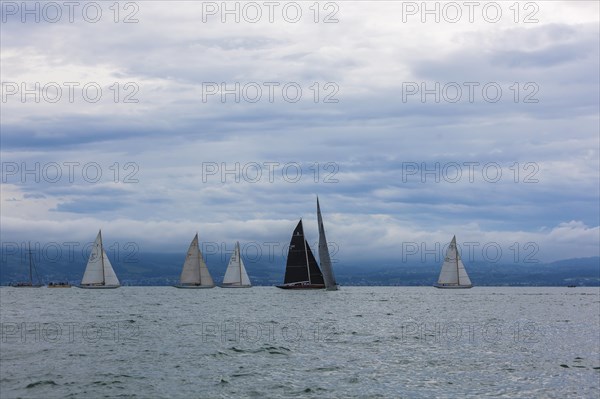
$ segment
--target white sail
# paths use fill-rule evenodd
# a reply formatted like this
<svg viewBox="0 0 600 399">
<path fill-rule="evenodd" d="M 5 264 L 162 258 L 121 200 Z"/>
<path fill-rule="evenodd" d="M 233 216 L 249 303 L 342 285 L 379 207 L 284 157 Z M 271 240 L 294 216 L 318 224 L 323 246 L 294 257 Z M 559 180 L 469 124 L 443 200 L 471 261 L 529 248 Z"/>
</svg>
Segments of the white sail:
<svg viewBox="0 0 600 399">
<path fill-rule="evenodd" d="M 446 254 L 438 280 L 437 285 L 439 287 L 463 287 L 467 288 L 473 286 L 467 274 L 466 270 L 458 252 L 455 236 L 453 238 L 446 253 Z"/>
<path fill-rule="evenodd" d="M 215 285 L 211 277 L 199 247 L 198 238 L 198 234 L 196 234 L 189 247 L 180 277 L 180 284 L 185 285 L 194 285 L 211 287 Z"/>
<path fill-rule="evenodd" d="M 223 286 L 247 287 L 251 286 L 250 280 L 245 269 L 243 261 L 241 257 L 240 250 L 239 242 L 237 242 L 235 248 L 234 252 L 231 257 L 225 274 L 223 282 Z"/>
<path fill-rule="evenodd" d="M 105 281 L 105 285 L 120 285 L 120 283 L 116 275 L 108 257 L 105 251 L 103 249 L 104 265 Z"/>
<path fill-rule="evenodd" d="M 114 271 L 106 253 L 103 248 L 101 232 L 100 230 L 91 249 L 91 252 L 81 284 L 84 285 L 94 285 L 117 286 L 121 285 Z"/>
<path fill-rule="evenodd" d="M 319 249 L 318 247 L 320 264 L 324 279 L 324 282 L 327 290 L 337 290 L 338 288 L 333 271 L 326 238 L 325 233 L 318 197 L 317 198 L 317 210 L 319 233 Z"/>
<path fill-rule="evenodd" d="M 214 282 L 210 274 L 199 248 L 198 249 L 198 262 L 200 270 L 200 284 L 201 286 L 210 287 L 214 287 Z"/>
<path fill-rule="evenodd" d="M 187 253 L 184 263 L 182 271 L 180 277 L 180 284 L 200 284 L 200 269 L 197 263 L 199 256 L 198 235 L 196 234 L 189 247 Z"/>
</svg>

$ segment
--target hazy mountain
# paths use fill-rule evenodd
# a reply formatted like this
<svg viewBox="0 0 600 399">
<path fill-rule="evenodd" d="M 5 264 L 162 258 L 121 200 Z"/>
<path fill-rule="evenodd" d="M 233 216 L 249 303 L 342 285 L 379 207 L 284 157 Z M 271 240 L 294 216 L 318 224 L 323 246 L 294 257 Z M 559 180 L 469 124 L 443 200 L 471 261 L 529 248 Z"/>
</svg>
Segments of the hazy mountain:
<svg viewBox="0 0 600 399">
<path fill-rule="evenodd" d="M 483 286 L 509 285 L 514 286 L 564 286 L 568 285 L 589 286 L 600 286 L 600 257 L 567 259 L 549 263 L 514 264 L 504 264 L 484 262 L 470 262 L 466 266 L 474 285 Z M 338 282 L 342 285 L 431 285 L 436 281 L 441 265 L 435 262 L 419 263 L 402 263 L 392 260 L 369 263 L 334 263 L 334 269 Z M 124 285 L 170 285 L 178 281 L 185 254 L 159 253 L 137 253 L 132 256 L 109 256 L 119 278 Z M 35 252 L 32 258 L 42 282 L 68 280 L 74 283 L 79 283 L 87 261 L 80 256 L 73 259 L 51 259 Z M 247 270 L 254 285 L 274 285 L 282 282 L 285 266 L 285 258 L 276 258 L 269 261 L 245 261 Z M 27 279 L 29 271 L 29 258 L 20 259 L 17 255 L 0 252 L 0 284 L 5 285 L 13 282 Z M 228 259 L 224 256 L 213 255 L 207 257 L 207 264 L 215 282 L 219 283 L 223 277 Z"/>
</svg>

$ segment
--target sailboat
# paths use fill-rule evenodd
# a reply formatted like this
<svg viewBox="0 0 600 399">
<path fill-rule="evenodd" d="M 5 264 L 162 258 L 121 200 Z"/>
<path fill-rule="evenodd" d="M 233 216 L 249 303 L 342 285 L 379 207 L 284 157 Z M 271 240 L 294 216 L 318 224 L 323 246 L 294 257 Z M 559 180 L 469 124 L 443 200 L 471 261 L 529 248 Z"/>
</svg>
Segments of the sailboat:
<svg viewBox="0 0 600 399">
<path fill-rule="evenodd" d="M 234 252 L 231 257 L 223 280 L 222 288 L 248 288 L 252 286 L 244 266 L 243 260 L 241 258 L 239 241 L 238 243 L 237 241 Z"/>
<path fill-rule="evenodd" d="M 67 281 L 62 281 L 60 282 L 49 282 L 47 286 L 49 288 L 71 288 L 71 284 Z"/>
<path fill-rule="evenodd" d="M 36 269 L 34 264 L 30 246 L 30 243 L 28 243 L 29 268 L 29 282 L 18 282 L 11 286 L 21 288 L 38 288 L 43 287 L 39 280 L 39 276 Z M 35 272 L 38 282 L 37 284 L 33 284 L 33 269 Z"/>
<path fill-rule="evenodd" d="M 92 247 L 90 255 L 81 283 L 79 287 L 87 289 L 111 289 L 120 287 L 119 281 L 113 269 L 109 259 L 103 247 L 101 231 L 100 230 Z"/>
<path fill-rule="evenodd" d="M 323 223 L 322 218 L 318 197 L 317 198 L 317 212 L 319 231 L 319 256 L 320 264 L 323 274 L 325 286 L 328 291 L 334 291 L 340 289 L 336 282 L 332 267 Z"/>
<path fill-rule="evenodd" d="M 433 286 L 437 288 L 454 289 L 461 289 L 472 288 L 472 284 L 470 279 L 467 274 L 466 270 L 458 252 L 456 242 L 456 237 L 454 236 L 446 253 L 445 258 L 437 283 Z"/>
<path fill-rule="evenodd" d="M 278 288 L 287 289 L 320 289 L 325 288 L 323 276 L 309 245 L 305 238 L 303 228 L 302 220 L 300 220 L 294 231 L 290 242 L 283 285 L 277 285 Z"/>
<path fill-rule="evenodd" d="M 180 277 L 180 284 L 175 286 L 177 288 L 190 288 L 194 289 L 205 288 L 213 288 L 215 285 L 200 251 L 198 240 L 198 234 L 196 234 L 191 243 L 188 249 L 186 257 Z"/>
</svg>

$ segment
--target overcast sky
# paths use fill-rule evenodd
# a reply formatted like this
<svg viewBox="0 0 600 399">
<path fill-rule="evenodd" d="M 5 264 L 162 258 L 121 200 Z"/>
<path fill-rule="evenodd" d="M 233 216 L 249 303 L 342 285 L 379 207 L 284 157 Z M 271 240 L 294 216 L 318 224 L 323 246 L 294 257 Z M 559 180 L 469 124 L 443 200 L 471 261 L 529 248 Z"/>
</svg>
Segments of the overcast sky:
<svg viewBox="0 0 600 399">
<path fill-rule="evenodd" d="M 303 218 L 310 243 L 317 240 L 316 195 L 320 198 L 328 239 L 339 247 L 336 258 L 346 262 L 400 260 L 409 243 L 446 245 L 455 234 L 459 243 L 476 242 L 479 249 L 495 242 L 510 261 L 519 245 L 518 260 L 529 254 L 542 261 L 599 255 L 599 47 L 599 3 L 594 1 L 481 2 L 471 9 L 463 3 L 428 3 L 428 14 L 419 2 L 367 1 L 249 3 L 228 1 L 226 14 L 221 2 L 157 1 L 119 2 L 78 2 L 70 9 L 62 3 L 27 3 L 2 1 L 1 70 L 2 242 L 91 242 L 100 227 L 107 243 L 136 242 L 141 251 L 185 252 L 196 231 L 204 242 L 243 243 L 287 242 L 299 218 Z"/>
</svg>

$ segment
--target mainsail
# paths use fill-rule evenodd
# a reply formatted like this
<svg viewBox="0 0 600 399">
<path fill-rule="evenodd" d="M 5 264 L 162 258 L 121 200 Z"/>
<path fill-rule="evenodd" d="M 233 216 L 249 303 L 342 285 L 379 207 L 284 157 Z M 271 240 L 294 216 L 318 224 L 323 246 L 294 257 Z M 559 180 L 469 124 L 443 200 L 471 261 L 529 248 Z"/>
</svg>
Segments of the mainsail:
<svg viewBox="0 0 600 399">
<path fill-rule="evenodd" d="M 203 258 L 199 247 L 198 238 L 198 234 L 196 234 L 189 247 L 180 277 L 180 286 L 187 287 L 210 288 L 214 287 L 214 283 Z"/>
<path fill-rule="evenodd" d="M 437 283 L 434 287 L 441 288 L 471 288 L 472 284 L 467 274 L 466 270 L 458 252 L 456 241 L 456 237 L 454 236 L 447 251 Z"/>
<path fill-rule="evenodd" d="M 303 228 L 302 220 L 300 220 L 293 233 L 290 243 L 287 260 L 284 281 L 284 285 L 277 287 L 282 288 L 325 288 L 323 276 L 309 245 L 305 238 Z"/>
<path fill-rule="evenodd" d="M 115 288 L 120 286 L 119 281 L 113 269 L 109 259 L 103 247 L 101 232 L 100 230 L 91 249 L 91 252 L 81 284 L 82 287 L 98 287 Z"/>
<path fill-rule="evenodd" d="M 318 197 L 317 198 L 317 211 L 319 231 L 319 256 L 320 264 L 323 274 L 324 280 L 327 290 L 336 290 L 339 288 L 336 282 L 332 267 L 323 223 L 322 218 Z"/>
<path fill-rule="evenodd" d="M 231 257 L 225 274 L 222 287 L 251 287 L 250 281 L 244 266 L 243 260 L 241 258 L 239 241 L 238 243 L 237 241 L 234 252 Z"/>
</svg>

